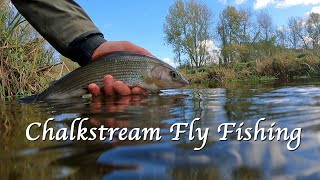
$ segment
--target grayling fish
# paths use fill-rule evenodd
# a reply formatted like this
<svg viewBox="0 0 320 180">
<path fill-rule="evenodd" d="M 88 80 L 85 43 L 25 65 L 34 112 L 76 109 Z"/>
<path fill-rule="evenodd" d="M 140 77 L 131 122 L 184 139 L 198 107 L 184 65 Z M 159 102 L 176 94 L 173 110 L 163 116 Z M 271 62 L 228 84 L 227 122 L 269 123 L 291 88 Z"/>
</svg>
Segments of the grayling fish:
<svg viewBox="0 0 320 180">
<path fill-rule="evenodd" d="M 63 99 L 76 96 L 81 96 L 88 93 L 87 86 L 91 83 L 95 83 L 101 87 L 103 86 L 102 81 L 105 75 L 109 74 L 113 76 L 115 80 L 123 81 L 127 86 L 132 87 L 138 86 L 151 92 L 159 92 L 159 90 L 180 88 L 188 84 L 188 82 L 182 74 L 181 74 L 174 68 L 168 64 L 160 60 L 150 56 L 126 52 L 119 52 L 98 59 L 90 63 L 71 72 L 55 82 L 42 92 L 34 96 L 34 101 L 41 101 L 57 99 Z"/>
</svg>

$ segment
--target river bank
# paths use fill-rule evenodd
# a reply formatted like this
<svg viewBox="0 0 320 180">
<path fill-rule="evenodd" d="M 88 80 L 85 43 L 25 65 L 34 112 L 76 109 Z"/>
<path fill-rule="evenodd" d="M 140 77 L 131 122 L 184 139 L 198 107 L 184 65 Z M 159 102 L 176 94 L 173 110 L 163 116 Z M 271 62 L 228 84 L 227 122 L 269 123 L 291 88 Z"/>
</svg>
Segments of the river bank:
<svg viewBox="0 0 320 180">
<path fill-rule="evenodd" d="M 283 81 L 288 81 L 293 79 L 310 78 L 320 77 L 320 54 L 315 51 L 299 51 L 285 50 L 277 52 L 274 56 L 268 57 L 262 57 L 258 58 L 254 61 L 248 62 L 242 62 L 218 65 L 217 64 L 209 65 L 198 68 L 192 68 L 185 66 L 181 66 L 179 69 L 187 78 L 191 83 L 218 83 L 234 81 L 264 81 L 273 80 L 277 79 Z"/>
</svg>

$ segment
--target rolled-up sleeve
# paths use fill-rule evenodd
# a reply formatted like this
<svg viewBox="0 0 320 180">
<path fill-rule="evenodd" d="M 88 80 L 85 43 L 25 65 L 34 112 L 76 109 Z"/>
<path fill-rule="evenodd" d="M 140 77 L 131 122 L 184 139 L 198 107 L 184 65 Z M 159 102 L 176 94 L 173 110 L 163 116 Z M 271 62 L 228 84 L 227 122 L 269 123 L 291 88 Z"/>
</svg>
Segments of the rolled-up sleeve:
<svg viewBox="0 0 320 180">
<path fill-rule="evenodd" d="M 99 36 L 102 38 L 98 39 L 98 44 L 93 44 L 91 48 L 96 48 L 99 44 L 103 43 L 103 35 L 84 11 L 75 1 L 69 0 L 12 0 L 12 2 L 18 10 L 35 29 L 58 51 L 63 55 L 75 61 L 79 62 L 79 64 L 85 64 L 88 59 L 84 60 L 83 57 L 79 57 L 79 53 L 75 53 L 77 49 L 78 44 L 87 39 L 94 36 Z M 92 38 L 96 40 L 98 38 Z M 89 56 L 88 54 L 85 56 Z"/>
</svg>

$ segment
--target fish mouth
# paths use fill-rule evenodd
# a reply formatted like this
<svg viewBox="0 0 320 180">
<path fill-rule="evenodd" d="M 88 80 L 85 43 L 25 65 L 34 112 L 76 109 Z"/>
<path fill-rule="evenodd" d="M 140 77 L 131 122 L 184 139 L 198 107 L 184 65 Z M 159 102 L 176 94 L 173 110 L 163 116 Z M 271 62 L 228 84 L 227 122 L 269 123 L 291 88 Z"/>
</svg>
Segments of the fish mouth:
<svg viewBox="0 0 320 180">
<path fill-rule="evenodd" d="M 186 80 L 180 83 L 184 86 L 185 86 L 189 84 L 189 82 L 190 81 Z"/>
<path fill-rule="evenodd" d="M 182 79 L 182 81 L 178 82 L 177 85 L 178 88 L 183 87 L 189 84 L 189 81 L 185 79 Z"/>
<path fill-rule="evenodd" d="M 183 76 L 181 84 L 183 84 L 183 86 L 190 84 L 189 83 L 189 81 L 185 78 Z"/>
</svg>

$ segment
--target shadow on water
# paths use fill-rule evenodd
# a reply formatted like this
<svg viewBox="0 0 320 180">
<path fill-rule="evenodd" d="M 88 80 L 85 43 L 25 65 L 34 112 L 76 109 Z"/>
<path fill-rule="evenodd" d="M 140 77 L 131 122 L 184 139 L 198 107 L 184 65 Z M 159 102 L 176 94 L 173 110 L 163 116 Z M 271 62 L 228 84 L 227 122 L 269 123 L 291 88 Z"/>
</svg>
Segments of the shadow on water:
<svg viewBox="0 0 320 180">
<path fill-rule="evenodd" d="M 200 88 L 166 91 L 161 94 L 144 97 L 139 96 L 121 97 L 102 99 L 78 99 L 38 104 L 19 104 L 12 102 L 1 103 L 0 128 L 0 157 L 1 161 L 0 174 L 4 179 L 35 179 L 60 178 L 83 179 L 119 178 L 136 179 L 271 179 L 275 178 L 310 179 L 320 179 L 320 119 L 320 87 L 311 82 L 306 83 L 301 82 L 283 85 L 271 84 L 229 84 L 222 87 Z M 76 117 L 90 118 L 81 125 L 87 128 L 98 128 L 103 125 L 109 128 L 129 129 L 140 128 L 160 128 L 162 137 L 160 141 L 141 140 L 137 141 L 119 140 L 116 132 L 113 140 L 72 141 L 68 140 L 64 141 L 47 140 L 28 141 L 25 134 L 27 126 L 35 121 L 44 124 L 47 119 L 52 117 L 56 119 L 48 124 L 48 128 L 53 128 L 56 132 L 60 129 L 65 128 L 70 136 L 72 127 L 79 128 L 79 123 L 73 123 Z M 274 121 L 277 127 L 285 127 L 291 130 L 295 128 L 302 128 L 302 139 L 301 145 L 296 151 L 288 151 L 287 142 L 282 140 L 278 141 L 236 141 L 236 134 L 232 134 L 227 141 L 219 141 L 223 134 L 216 131 L 222 123 L 234 122 L 238 125 L 242 122 L 247 126 L 253 127 L 259 118 L 267 118 L 265 122 L 259 126 L 268 128 Z M 170 132 L 170 127 L 176 123 L 191 123 L 194 118 L 201 118 L 194 126 L 203 130 L 209 128 L 209 135 L 205 148 L 199 151 L 194 151 L 194 147 L 200 147 L 201 141 L 189 141 L 189 133 L 182 134 L 179 141 L 171 141 L 175 134 Z M 32 128 L 31 136 L 41 135 L 43 128 Z M 86 132 L 87 137 L 92 137 L 92 133 Z"/>
</svg>

